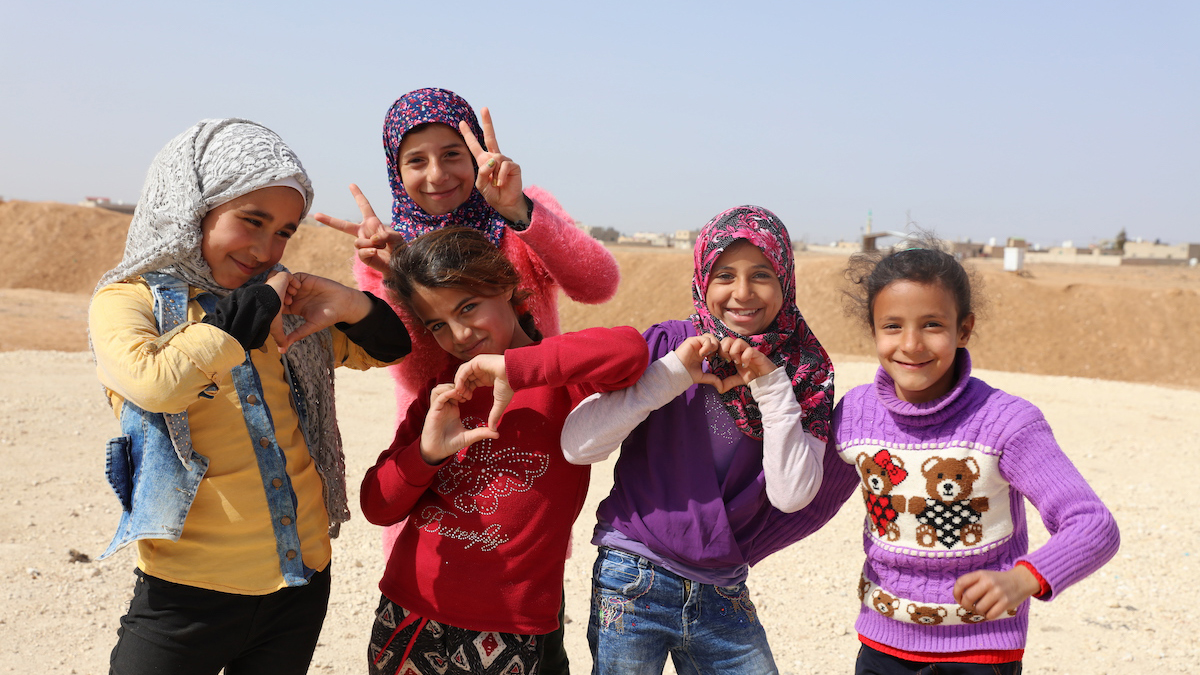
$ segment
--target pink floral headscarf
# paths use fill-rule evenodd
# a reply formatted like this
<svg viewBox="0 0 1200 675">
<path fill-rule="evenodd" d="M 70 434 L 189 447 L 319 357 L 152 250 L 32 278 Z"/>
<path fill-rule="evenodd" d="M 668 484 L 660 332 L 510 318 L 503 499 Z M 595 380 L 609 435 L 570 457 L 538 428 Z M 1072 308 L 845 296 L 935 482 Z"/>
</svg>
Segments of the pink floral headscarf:
<svg viewBox="0 0 1200 675">
<path fill-rule="evenodd" d="M 783 223 L 769 210 L 755 206 L 739 206 L 717 215 L 704 226 L 696 242 L 694 253 L 693 301 L 696 313 L 690 318 L 698 334 L 709 333 L 720 339 L 731 336 L 744 339 L 787 372 L 798 401 L 804 412 L 804 429 L 823 441 L 828 440 L 834 395 L 832 362 L 804 320 L 796 304 L 794 259 L 789 235 Z M 714 264 L 724 251 L 739 240 L 745 240 L 760 249 L 771 264 L 783 291 L 783 304 L 778 314 L 765 332 L 747 337 L 738 334 L 709 312 L 706 301 L 706 294 Z M 721 395 L 722 401 L 740 430 L 753 438 L 762 439 L 761 413 L 747 385 L 741 385 Z M 715 357 L 710 359 L 712 372 L 723 378 L 736 374 L 736 369 L 731 362 Z"/>
</svg>

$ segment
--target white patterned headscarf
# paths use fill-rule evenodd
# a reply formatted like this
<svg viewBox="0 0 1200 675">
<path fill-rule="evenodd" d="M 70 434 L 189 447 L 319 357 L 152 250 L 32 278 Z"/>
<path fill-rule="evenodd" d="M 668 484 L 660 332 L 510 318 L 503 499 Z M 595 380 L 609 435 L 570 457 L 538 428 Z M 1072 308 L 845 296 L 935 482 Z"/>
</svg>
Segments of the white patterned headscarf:
<svg viewBox="0 0 1200 675">
<path fill-rule="evenodd" d="M 302 188 L 305 200 L 302 218 L 312 205 L 313 193 L 311 183 L 297 156 L 274 131 L 248 120 L 233 118 L 201 121 L 167 143 L 152 161 L 129 231 L 122 261 L 103 276 L 95 289 L 152 272 L 165 273 L 222 297 L 231 291 L 216 283 L 202 253 L 202 219 L 212 208 L 269 185 L 283 183 Z M 341 523 L 350 519 L 346 493 L 344 458 L 334 403 L 332 335 L 324 329 L 292 345 L 286 354 L 287 363 L 305 395 L 307 412 L 304 434 L 322 480 L 332 536 L 337 536 Z M 297 317 L 285 315 L 285 327 L 290 330 L 303 321 Z M 249 280 L 249 284 L 265 282 L 265 273 Z"/>
<path fill-rule="evenodd" d="M 192 285 L 223 296 L 230 292 L 214 282 L 210 269 L 201 252 L 201 220 L 212 208 L 286 178 L 293 178 L 304 188 L 305 204 L 302 216 L 312 207 L 313 191 L 306 173 L 298 158 L 276 133 L 249 120 L 232 118 L 201 121 L 173 139 L 156 155 L 150 167 L 130 227 L 123 259 L 119 265 L 102 277 L 97 288 L 153 271 L 168 273 Z"/>
</svg>

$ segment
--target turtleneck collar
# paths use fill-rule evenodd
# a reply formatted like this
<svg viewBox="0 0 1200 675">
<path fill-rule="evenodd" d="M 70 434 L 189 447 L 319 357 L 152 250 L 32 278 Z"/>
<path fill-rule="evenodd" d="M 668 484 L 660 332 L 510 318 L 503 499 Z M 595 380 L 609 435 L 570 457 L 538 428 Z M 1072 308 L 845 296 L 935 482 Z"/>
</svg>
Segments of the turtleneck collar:
<svg viewBox="0 0 1200 675">
<path fill-rule="evenodd" d="M 963 395 L 972 381 L 971 375 L 972 365 L 970 356 L 967 348 L 959 348 L 956 354 L 954 367 L 956 372 L 956 379 L 952 388 L 944 395 L 934 400 L 922 403 L 909 403 L 899 398 L 896 393 L 894 381 L 881 366 L 878 370 L 875 379 L 875 392 L 880 402 L 891 414 L 905 418 L 904 423 L 919 426 L 924 426 L 938 423 L 957 412 L 969 397 Z"/>
</svg>

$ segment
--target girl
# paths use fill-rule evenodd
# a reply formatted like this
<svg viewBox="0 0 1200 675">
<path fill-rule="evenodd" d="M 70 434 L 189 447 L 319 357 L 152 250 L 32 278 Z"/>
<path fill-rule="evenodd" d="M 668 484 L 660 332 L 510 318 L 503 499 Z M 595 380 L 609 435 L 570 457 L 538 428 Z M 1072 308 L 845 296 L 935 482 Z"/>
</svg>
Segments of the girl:
<svg viewBox="0 0 1200 675">
<path fill-rule="evenodd" d="M 544 635 L 558 628 L 563 570 L 572 523 L 582 507 L 591 472 L 566 462 L 558 446 L 562 423 L 574 405 L 591 393 L 630 386 L 645 371 L 646 345 L 633 328 L 597 329 L 543 339 L 529 310 L 530 294 L 519 289 L 520 275 L 482 233 L 468 228 L 446 228 L 423 235 L 393 254 L 388 285 L 454 362 L 429 382 L 410 406 L 391 445 L 362 481 L 361 502 L 366 519 L 381 526 L 404 522 L 380 583 L 382 595 L 368 654 L 374 672 L 445 672 L 447 661 L 471 673 L 538 672 Z"/>
<path fill-rule="evenodd" d="M 634 388 L 588 399 L 570 417 L 563 433 L 563 450 L 571 462 L 590 464 L 604 459 L 620 445 L 612 492 L 599 508 L 593 542 L 601 548 L 595 565 L 588 637 L 596 673 L 661 673 L 669 653 L 679 673 L 776 673 L 771 652 L 745 582 L 751 565 L 813 532 L 834 515 L 853 487 L 854 473 L 826 457 L 826 440 L 833 397 L 832 364 L 796 307 L 792 248 L 786 229 L 773 212 L 744 205 L 718 214 L 702 229 L 695 246 L 694 313 L 690 321 L 671 321 L 651 327 L 645 334 L 654 362 Z M 712 361 L 711 374 L 701 369 L 705 355 Z"/>
<path fill-rule="evenodd" d="M 388 306 L 374 297 L 312 275 L 290 275 L 277 264 L 313 199 L 309 179 L 298 159 L 276 134 L 252 121 L 204 120 L 169 142 L 153 160 L 130 228 L 123 260 L 100 280 L 90 307 L 89 328 L 99 376 L 125 435 L 109 441 L 106 473 L 124 508 L 117 532 L 103 558 L 136 540 L 138 551 L 134 594 L 110 660 L 113 673 L 306 673 L 325 614 L 329 591 L 330 538 L 348 517 L 343 458 L 333 403 L 333 366 L 362 368 L 394 362 L 409 351 L 406 330 Z"/>
<path fill-rule="evenodd" d="M 527 308 L 545 337 L 560 333 L 557 306 L 559 288 L 575 301 L 592 304 L 606 303 L 616 292 L 620 274 L 614 258 L 600 243 L 577 228 L 550 193 L 533 186 L 523 192 L 521 167 L 500 152 L 488 108 L 482 109 L 482 126 L 467 101 L 445 89 L 428 88 L 411 91 L 395 101 L 384 119 L 383 140 L 389 182 L 394 199 L 390 227 L 384 227 L 357 186 L 350 186 L 364 219 L 357 224 L 318 213 L 313 216 L 322 223 L 356 236 L 360 262 L 354 269 L 360 288 L 380 295 L 392 246 L 443 227 L 466 226 L 479 231 L 498 247 L 520 275 L 520 287 L 528 290 Z M 400 305 L 395 306 L 413 335 L 413 356 L 391 370 L 397 382 L 397 412 L 405 411 L 425 381 L 443 371 L 452 360 Z"/>
<path fill-rule="evenodd" d="M 315 213 L 316 220 L 355 236 L 360 262 L 354 269 L 360 288 L 380 295 L 392 246 L 443 227 L 462 226 L 477 229 L 501 250 L 520 275 L 520 287 L 531 293 L 525 305 L 545 337 L 560 333 L 557 306 L 560 287 L 574 301 L 596 305 L 610 300 L 618 288 L 619 272 L 615 259 L 599 242 L 579 230 L 551 194 L 535 186 L 523 191 L 521 167 L 500 152 L 489 110 L 482 109 L 482 126 L 468 102 L 445 89 L 428 88 L 411 91 L 396 100 L 384 118 L 383 141 L 388 177 L 393 196 L 391 225 L 385 228 L 357 186 L 350 187 L 362 214 L 363 222 L 353 223 Z M 419 389 L 431 378 L 443 371 L 452 361 L 400 303 L 393 306 L 406 322 L 413 339 L 413 357 L 390 370 L 396 381 L 397 414 L 407 410 Z M 559 630 L 544 661 L 548 672 L 567 674 L 568 665 Z M 399 530 L 399 524 L 383 530 L 384 558 L 389 555 Z"/>
<path fill-rule="evenodd" d="M 856 626 L 862 643 L 856 673 L 1020 673 L 1031 596 L 1048 601 L 1101 566 L 1116 553 L 1120 537 L 1112 516 L 1058 446 L 1042 413 L 1029 402 L 995 389 L 972 377 L 967 345 L 975 323 L 970 280 L 964 268 L 932 241 L 922 246 L 880 256 L 856 255 L 848 275 L 860 289 L 859 305 L 874 337 L 881 366 L 874 384 L 856 387 L 841 400 L 833 416 L 833 432 L 841 459 L 858 469 L 867 510 L 864 544 L 867 558 L 857 592 L 862 603 Z M 1045 545 L 1029 554 L 1023 499 L 1036 505 L 1051 536 Z"/>
</svg>

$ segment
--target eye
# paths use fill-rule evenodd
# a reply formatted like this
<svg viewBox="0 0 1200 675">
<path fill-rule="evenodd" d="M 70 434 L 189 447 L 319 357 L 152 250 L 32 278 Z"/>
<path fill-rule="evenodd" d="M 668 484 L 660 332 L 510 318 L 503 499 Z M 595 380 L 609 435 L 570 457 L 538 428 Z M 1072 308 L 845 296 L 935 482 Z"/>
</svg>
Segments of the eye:
<svg viewBox="0 0 1200 675">
<path fill-rule="evenodd" d="M 446 322 L 436 322 L 426 327 L 431 333 L 436 332 L 440 330 L 446 326 Z"/>
<path fill-rule="evenodd" d="M 477 303 L 466 303 L 461 309 L 460 314 L 464 314 L 468 313 L 477 307 Z"/>
<path fill-rule="evenodd" d="M 284 229 L 277 232 L 276 234 L 284 239 L 288 239 L 292 238 L 295 234 L 295 230 L 288 229 Z"/>
</svg>

